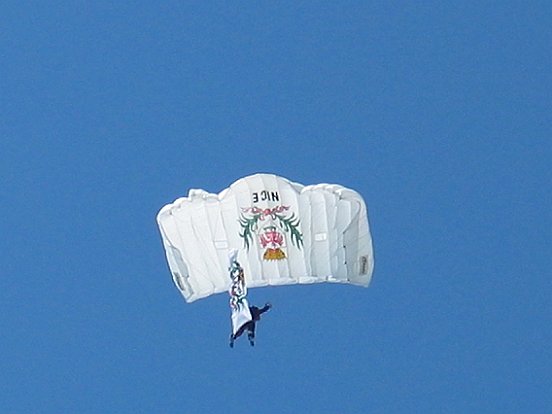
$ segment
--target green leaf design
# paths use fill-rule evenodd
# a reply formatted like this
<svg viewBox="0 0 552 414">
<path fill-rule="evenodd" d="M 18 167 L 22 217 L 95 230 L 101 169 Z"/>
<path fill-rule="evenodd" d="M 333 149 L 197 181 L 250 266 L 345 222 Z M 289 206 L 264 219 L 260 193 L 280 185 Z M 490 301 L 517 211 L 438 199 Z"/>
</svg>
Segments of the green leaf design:
<svg viewBox="0 0 552 414">
<path fill-rule="evenodd" d="M 294 215 L 296 214 L 292 212 L 292 215 L 288 218 L 277 213 L 276 216 L 279 220 L 281 226 L 285 231 L 290 233 L 292 244 L 301 250 L 303 243 L 303 234 L 299 231 L 298 227 L 300 223 L 300 219 Z"/>
<path fill-rule="evenodd" d="M 248 251 L 249 250 L 250 244 L 253 240 L 253 234 L 257 229 L 257 223 L 261 214 L 256 214 L 249 218 L 248 218 L 242 213 L 240 217 L 239 222 L 243 230 L 243 232 L 239 234 L 244 240 L 244 245 Z"/>
</svg>

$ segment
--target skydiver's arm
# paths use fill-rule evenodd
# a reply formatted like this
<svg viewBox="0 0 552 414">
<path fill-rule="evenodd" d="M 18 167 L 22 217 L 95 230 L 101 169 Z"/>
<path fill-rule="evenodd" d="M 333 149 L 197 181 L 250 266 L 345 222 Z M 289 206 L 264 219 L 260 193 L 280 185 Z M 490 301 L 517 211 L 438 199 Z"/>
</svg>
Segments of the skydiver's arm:
<svg viewBox="0 0 552 414">
<path fill-rule="evenodd" d="M 259 315 L 268 311 L 272 306 L 270 303 L 266 303 L 264 307 L 260 309 L 259 310 Z"/>
</svg>

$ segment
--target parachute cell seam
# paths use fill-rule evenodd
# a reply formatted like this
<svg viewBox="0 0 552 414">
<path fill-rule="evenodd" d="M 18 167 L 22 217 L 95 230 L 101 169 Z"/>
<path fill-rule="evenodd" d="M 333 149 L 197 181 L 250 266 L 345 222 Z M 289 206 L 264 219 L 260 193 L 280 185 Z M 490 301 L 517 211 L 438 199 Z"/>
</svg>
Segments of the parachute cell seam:
<svg viewBox="0 0 552 414">
<path fill-rule="evenodd" d="M 209 275 L 209 279 L 211 282 L 211 278 L 215 278 L 219 281 L 224 282 L 219 277 L 223 272 L 220 266 L 220 262 L 218 256 L 214 243 L 206 244 L 204 241 L 205 250 L 208 251 L 212 258 L 210 262 L 214 264 L 217 268 L 213 275 Z M 216 235 L 212 225 L 209 212 L 207 207 L 209 203 L 203 203 L 203 214 L 205 214 L 206 220 L 205 220 L 209 229 L 210 237 L 210 241 L 215 240 Z M 220 205 L 220 201 L 218 199 L 215 201 L 217 204 L 217 218 L 214 220 L 219 220 L 221 213 Z M 212 282 L 215 291 L 216 289 L 217 283 Z M 216 229 L 216 223 L 215 226 Z"/>
<path fill-rule="evenodd" d="M 210 252 L 208 247 L 203 240 L 195 225 L 194 220 L 191 223 L 192 230 L 196 240 L 201 246 L 197 246 L 201 252 Z M 216 289 L 216 286 L 208 273 L 199 272 L 204 278 L 211 286 L 213 293 Z M 205 254 L 200 254 L 201 259 L 207 272 L 208 272 L 209 268 L 209 264 L 206 259 Z M 205 210 L 205 208 L 202 209 Z"/>
<path fill-rule="evenodd" d="M 193 297 L 196 293 L 196 292 L 193 287 L 190 280 L 188 283 L 190 290 L 187 297 L 185 296 L 187 300 Z M 189 272 L 188 278 L 191 279 L 189 276 L 191 275 L 193 266 L 185 260 L 185 259 L 182 253 L 181 252 L 181 256 L 182 260 L 188 268 Z M 175 226 L 176 232 L 180 241 L 180 246 L 184 246 L 184 244 L 181 232 L 179 226 Z M 178 219 L 175 215 L 173 210 L 171 210 L 171 218 L 176 221 Z M 179 251 L 182 249 L 178 249 Z"/>
</svg>

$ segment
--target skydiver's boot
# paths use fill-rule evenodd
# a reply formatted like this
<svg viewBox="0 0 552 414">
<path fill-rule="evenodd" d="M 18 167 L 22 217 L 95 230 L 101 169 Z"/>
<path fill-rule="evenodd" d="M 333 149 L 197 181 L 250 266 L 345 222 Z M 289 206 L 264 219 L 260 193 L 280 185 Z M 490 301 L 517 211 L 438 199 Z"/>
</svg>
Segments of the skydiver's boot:
<svg viewBox="0 0 552 414">
<path fill-rule="evenodd" d="M 234 347 L 234 336 L 232 333 L 230 336 L 229 346 L 232 348 Z"/>
<path fill-rule="evenodd" d="M 254 346 L 255 345 L 254 338 L 254 334 L 253 336 L 250 332 L 248 335 L 249 342 L 251 346 Z"/>
</svg>

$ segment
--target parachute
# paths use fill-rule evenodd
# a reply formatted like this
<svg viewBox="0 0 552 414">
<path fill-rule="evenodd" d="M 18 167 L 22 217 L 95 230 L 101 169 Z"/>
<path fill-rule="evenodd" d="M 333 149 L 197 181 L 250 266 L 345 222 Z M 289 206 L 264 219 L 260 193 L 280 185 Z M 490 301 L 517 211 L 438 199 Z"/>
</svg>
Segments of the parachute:
<svg viewBox="0 0 552 414">
<path fill-rule="evenodd" d="M 229 269 L 229 255 L 243 267 L 246 288 L 298 284 L 308 284 L 326 282 L 369 286 L 374 264 L 372 245 L 365 202 L 356 191 L 334 184 L 320 184 L 305 186 L 271 174 L 255 174 L 238 180 L 217 195 L 198 189 L 191 189 L 187 197 L 180 198 L 160 209 L 157 219 L 169 267 L 175 284 L 187 302 L 228 291 L 233 283 Z"/>
</svg>

